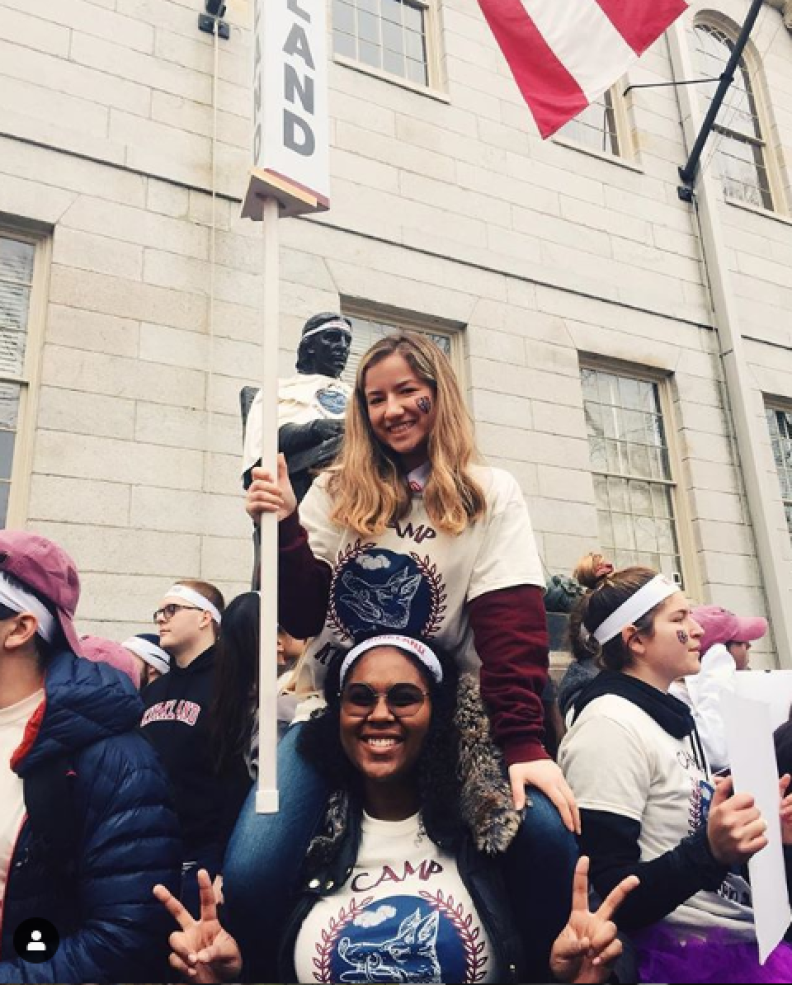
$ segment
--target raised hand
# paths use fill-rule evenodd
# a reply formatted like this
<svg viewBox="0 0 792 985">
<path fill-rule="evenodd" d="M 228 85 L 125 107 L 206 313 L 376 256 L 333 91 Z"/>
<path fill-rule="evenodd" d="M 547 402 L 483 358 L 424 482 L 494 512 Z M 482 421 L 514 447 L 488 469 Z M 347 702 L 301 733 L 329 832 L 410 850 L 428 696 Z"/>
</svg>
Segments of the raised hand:
<svg viewBox="0 0 792 985">
<path fill-rule="evenodd" d="M 175 919 L 181 929 L 170 935 L 169 942 L 172 952 L 169 957 L 169 964 L 188 981 L 199 983 L 217 983 L 238 980 L 242 967 L 242 957 L 236 941 L 227 933 L 218 920 L 214 892 L 208 873 L 202 869 L 197 874 L 200 893 L 200 918 L 196 921 L 180 902 L 160 883 L 152 889 L 155 896 Z"/>
<path fill-rule="evenodd" d="M 742 864 L 767 845 L 766 831 L 767 825 L 750 794 L 734 794 L 732 777 L 728 777 L 718 782 L 711 802 L 707 825 L 707 836 L 711 851 L 716 860 L 724 865 Z"/>
<path fill-rule="evenodd" d="M 613 917 L 628 895 L 639 883 L 638 876 L 627 876 L 609 894 L 594 914 L 589 910 L 588 883 L 589 859 L 584 855 L 578 861 L 574 875 L 572 908 L 568 923 L 554 943 L 551 951 L 550 962 L 551 971 L 558 981 L 577 983 L 601 983 L 607 981 L 611 973 L 612 965 L 622 952 L 622 944 L 617 938 L 617 929 Z"/>
<path fill-rule="evenodd" d="M 290 482 L 285 458 L 282 453 L 278 455 L 276 480 L 264 467 L 255 467 L 252 471 L 252 482 L 246 494 L 246 510 L 255 524 L 260 522 L 261 514 L 265 512 L 276 513 L 279 521 L 289 516 L 297 508 L 297 500 Z"/>
<path fill-rule="evenodd" d="M 581 831 L 580 814 L 572 791 L 565 779 L 562 771 L 556 763 L 549 759 L 542 759 L 531 762 L 514 764 L 508 768 L 509 778 L 515 807 L 519 810 L 526 804 L 525 785 L 536 787 L 550 799 L 558 811 L 565 825 L 571 832 L 579 835 Z"/>
</svg>

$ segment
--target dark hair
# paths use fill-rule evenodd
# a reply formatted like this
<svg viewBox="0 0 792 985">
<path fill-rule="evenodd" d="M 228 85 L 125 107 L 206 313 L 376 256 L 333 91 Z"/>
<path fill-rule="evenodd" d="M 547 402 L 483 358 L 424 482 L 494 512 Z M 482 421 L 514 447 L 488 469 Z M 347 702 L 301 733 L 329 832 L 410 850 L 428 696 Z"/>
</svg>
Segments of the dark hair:
<svg viewBox="0 0 792 985">
<path fill-rule="evenodd" d="M 601 579 L 599 585 L 579 601 L 574 614 L 578 626 L 583 626 L 591 634 L 618 608 L 642 587 L 655 577 L 657 573 L 651 569 L 639 566 L 633 566 L 612 573 Z M 632 657 L 619 634 L 601 646 L 589 635 L 586 645 L 589 655 L 597 657 L 601 666 L 614 671 L 621 671 L 632 663 Z M 651 636 L 658 605 L 633 622 L 640 633 Z"/>
<path fill-rule="evenodd" d="M 298 372 L 307 372 L 311 370 L 313 355 L 309 350 L 314 344 L 316 336 L 312 335 L 306 338 L 304 334 L 321 327 L 325 322 L 340 320 L 346 323 L 352 332 L 352 324 L 350 320 L 339 313 L 329 312 L 320 312 L 310 317 L 304 325 L 302 331 L 303 335 L 298 346 L 296 368 Z"/>
<path fill-rule="evenodd" d="M 38 632 L 33 636 L 33 641 L 37 655 L 39 668 L 44 669 L 55 652 L 54 644 L 48 643 Z M 70 646 L 63 635 L 60 624 L 50 602 L 26 585 L 25 590 L 36 597 L 41 604 L 49 611 L 55 620 L 56 636 L 65 647 Z M 0 620 L 11 618 L 21 614 L 7 606 L 0 604 Z"/>
<path fill-rule="evenodd" d="M 448 846 L 458 837 L 462 829 L 460 801 L 461 786 L 458 774 L 458 731 L 454 722 L 457 702 L 458 674 L 455 662 L 445 653 L 432 644 L 443 670 L 443 682 L 438 685 L 422 663 L 408 651 L 401 651 L 418 669 L 429 688 L 432 700 L 432 718 L 417 764 L 417 781 L 423 826 L 427 834 L 437 845 Z M 340 708 L 339 683 L 343 653 L 330 666 L 325 682 L 326 707 L 306 724 L 298 741 L 299 751 L 319 769 L 334 790 L 343 790 L 349 793 L 356 808 L 362 810 L 362 777 L 346 756 L 340 741 Z"/>
<path fill-rule="evenodd" d="M 214 694 L 210 710 L 210 728 L 215 769 L 219 773 L 231 767 L 236 759 L 246 752 L 250 741 L 254 712 L 253 703 L 258 690 L 260 597 L 256 591 L 238 595 L 226 608 L 217 645 L 214 675 Z"/>
</svg>

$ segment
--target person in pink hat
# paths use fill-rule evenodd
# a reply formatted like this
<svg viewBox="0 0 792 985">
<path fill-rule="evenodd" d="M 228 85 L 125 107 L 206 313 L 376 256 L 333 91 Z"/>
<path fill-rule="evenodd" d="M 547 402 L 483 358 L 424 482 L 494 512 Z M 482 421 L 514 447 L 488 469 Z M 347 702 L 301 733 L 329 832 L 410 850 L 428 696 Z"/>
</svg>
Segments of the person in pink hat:
<svg viewBox="0 0 792 985">
<path fill-rule="evenodd" d="M 180 880 L 181 846 L 167 778 L 152 747 L 137 730 L 143 704 L 131 680 L 107 663 L 109 640 L 100 660 L 87 659 L 73 621 L 81 589 L 76 566 L 67 553 L 47 538 L 25 531 L 0 531 L 0 982 L 104 983 L 167 980 L 167 925 L 150 890 L 163 879 L 176 890 Z M 60 939 L 57 947 L 50 941 L 32 959 L 20 942 L 27 921 L 32 928 L 43 918 L 55 927 Z"/>
<path fill-rule="evenodd" d="M 709 764 L 714 772 L 727 768 L 729 760 L 723 722 L 720 710 L 721 697 L 724 690 L 733 690 L 735 673 L 749 669 L 749 653 L 752 643 L 766 635 L 768 628 L 767 619 L 755 616 L 740 616 L 717 605 L 696 606 L 691 612 L 704 631 L 701 643 L 701 668 L 698 674 L 686 677 L 672 685 L 671 693 L 687 704 L 693 713 Z"/>
</svg>

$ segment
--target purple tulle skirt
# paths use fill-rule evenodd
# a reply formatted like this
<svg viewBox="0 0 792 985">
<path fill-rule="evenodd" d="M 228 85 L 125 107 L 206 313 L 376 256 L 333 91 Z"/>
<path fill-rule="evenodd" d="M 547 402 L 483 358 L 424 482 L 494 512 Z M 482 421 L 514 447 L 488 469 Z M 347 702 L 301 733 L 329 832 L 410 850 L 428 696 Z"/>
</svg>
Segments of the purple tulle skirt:
<svg viewBox="0 0 792 985">
<path fill-rule="evenodd" d="M 706 931 L 706 938 L 687 936 L 685 931 L 672 929 L 669 925 L 656 925 L 631 935 L 638 951 L 639 969 L 639 981 L 643 983 L 792 983 L 792 946 L 782 942 L 773 952 L 764 965 L 760 965 L 756 942 L 736 941 L 728 932 L 721 930 Z"/>
</svg>

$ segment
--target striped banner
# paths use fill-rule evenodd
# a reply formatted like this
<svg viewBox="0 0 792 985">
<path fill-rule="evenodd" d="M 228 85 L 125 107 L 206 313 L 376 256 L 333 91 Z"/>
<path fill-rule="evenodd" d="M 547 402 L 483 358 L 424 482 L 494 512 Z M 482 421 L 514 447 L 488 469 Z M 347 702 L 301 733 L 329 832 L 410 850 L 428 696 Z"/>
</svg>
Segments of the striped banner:
<svg viewBox="0 0 792 985">
<path fill-rule="evenodd" d="M 686 0 L 478 0 L 481 8 L 511 69 L 518 86 L 532 113 L 543 138 L 547 138 L 603 94 L 629 67 L 687 8 Z"/>
</svg>

